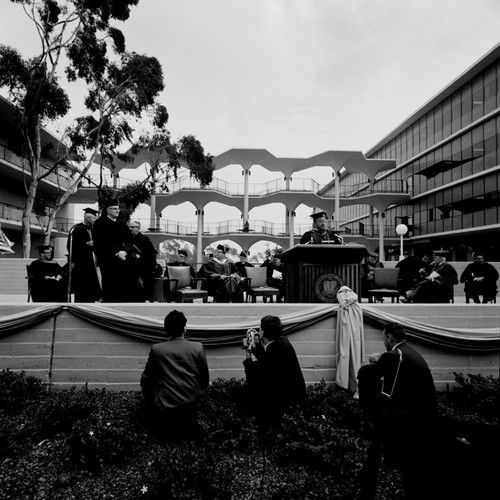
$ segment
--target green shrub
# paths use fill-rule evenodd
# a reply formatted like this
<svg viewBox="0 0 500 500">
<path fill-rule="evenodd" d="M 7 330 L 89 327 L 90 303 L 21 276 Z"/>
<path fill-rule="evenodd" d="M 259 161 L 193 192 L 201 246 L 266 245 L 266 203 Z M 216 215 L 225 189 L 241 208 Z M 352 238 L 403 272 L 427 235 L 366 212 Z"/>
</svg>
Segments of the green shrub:
<svg viewBox="0 0 500 500">
<path fill-rule="evenodd" d="M 207 433 L 206 439 L 198 443 L 165 443 L 145 433 L 146 408 L 140 392 L 111 392 L 103 390 L 60 390 L 47 393 L 42 383 L 20 374 L 5 371 L 0 374 L 0 384 L 4 406 L 0 408 L 0 448 L 2 463 L 0 470 L 0 499 L 47 500 L 144 499 L 235 500 L 244 499 L 281 500 L 350 499 L 354 497 L 358 473 L 364 462 L 368 444 L 361 431 L 364 418 L 357 401 L 348 392 L 323 382 L 308 387 L 308 406 L 297 408 L 286 415 L 279 430 L 263 432 L 258 430 L 247 406 L 245 384 L 242 380 L 215 380 L 208 389 L 201 408 L 201 422 Z M 498 399 L 498 379 L 457 375 L 459 386 L 455 391 L 439 394 L 439 413 L 459 422 L 486 421 L 498 424 L 498 414 L 492 411 Z M 379 476 L 378 499 L 389 500 L 400 483 L 399 471 L 383 465 Z M 15 403 L 10 408 L 6 401 Z"/>
</svg>

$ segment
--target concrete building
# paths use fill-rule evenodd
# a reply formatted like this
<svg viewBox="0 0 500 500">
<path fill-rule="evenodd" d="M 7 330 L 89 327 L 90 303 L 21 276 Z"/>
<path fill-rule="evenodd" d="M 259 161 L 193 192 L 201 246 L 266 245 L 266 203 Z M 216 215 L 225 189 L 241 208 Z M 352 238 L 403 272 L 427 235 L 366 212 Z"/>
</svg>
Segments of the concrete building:
<svg viewBox="0 0 500 500">
<path fill-rule="evenodd" d="M 142 226 L 151 228 L 149 235 L 156 244 L 168 238 L 183 239 L 195 244 L 197 261 L 201 263 L 205 247 L 218 240 L 229 239 L 246 249 L 260 240 L 270 240 L 286 248 L 293 246 L 308 227 L 295 223 L 295 211 L 300 204 L 322 209 L 335 216 L 332 224 L 348 241 L 363 243 L 372 251 L 379 251 L 381 260 L 398 260 L 400 240 L 394 229 L 403 222 L 408 228 L 404 246 L 411 253 L 421 253 L 438 248 L 451 249 L 453 260 L 471 260 L 472 251 L 481 249 L 489 260 L 500 261 L 500 66 L 500 44 L 489 52 L 363 155 L 360 151 L 328 151 L 309 158 L 278 158 L 268 151 L 260 149 L 231 149 L 215 158 L 216 171 L 230 165 L 242 170 L 242 184 L 228 184 L 216 177 L 209 187 L 203 188 L 190 180 L 171 184 L 168 192 L 158 194 L 151 199 L 151 216 Z M 2 124 L 0 131 L 0 223 L 20 249 L 20 211 L 23 205 L 23 176 L 19 157 L 10 150 L 4 135 L 12 108 L 8 102 L 1 98 Z M 214 201 L 238 208 L 242 219 L 208 226 L 204 220 L 204 206 Z M 293 174 L 315 166 L 329 166 L 334 173 L 334 180 L 322 190 L 313 178 L 309 182 L 293 179 Z M 175 206 L 190 201 L 197 215 L 196 225 L 164 219 L 159 215 L 168 206 Z M 252 208 L 274 203 L 283 204 L 283 220 L 281 224 L 251 220 L 249 213 Z M 60 212 L 53 237 L 61 254 L 68 229 L 79 220 L 68 217 L 72 211 Z M 281 180 L 266 184 L 251 184 L 251 168 L 256 165 L 284 174 Z M 95 203 L 97 196 L 95 188 L 89 185 L 70 198 L 71 203 Z M 43 182 L 42 191 L 50 198 L 62 184 L 49 178 Z M 42 236 L 41 228 L 35 223 L 32 230 L 34 245 Z M 115 173 L 132 165 L 118 163 Z M 135 167 L 143 164 L 145 159 L 137 159 Z M 116 176 L 109 181 L 117 185 Z"/>
<path fill-rule="evenodd" d="M 365 154 L 367 158 L 395 158 L 396 168 L 389 172 L 384 172 L 369 179 L 363 174 L 346 172 L 341 177 L 341 191 L 347 192 L 357 190 L 358 195 L 374 190 L 379 191 L 399 185 L 408 186 L 410 201 L 391 206 L 382 211 L 365 204 L 340 208 L 339 215 L 344 230 L 354 234 L 370 234 L 374 223 L 379 217 L 384 217 L 386 232 L 395 234 L 395 226 L 403 222 L 408 228 L 405 245 L 412 253 L 420 254 L 436 248 L 443 248 L 452 250 L 452 261 L 469 261 L 474 250 L 484 251 L 489 260 L 500 261 L 500 44 L 485 55 L 380 141 Z M 398 242 L 386 243 L 385 258 L 390 259 L 400 254 Z M 330 186 L 323 193 L 332 192 L 334 187 Z"/>
</svg>

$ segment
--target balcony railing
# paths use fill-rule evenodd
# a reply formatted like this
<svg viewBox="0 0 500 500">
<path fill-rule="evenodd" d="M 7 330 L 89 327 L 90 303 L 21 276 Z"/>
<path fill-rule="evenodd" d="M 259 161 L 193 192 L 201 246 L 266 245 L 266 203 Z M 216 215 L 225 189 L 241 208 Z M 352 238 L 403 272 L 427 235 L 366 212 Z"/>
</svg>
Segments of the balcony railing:
<svg viewBox="0 0 500 500">
<path fill-rule="evenodd" d="M 122 188 L 136 181 L 126 178 L 118 177 L 114 177 L 110 174 L 103 172 L 102 179 L 103 186 L 112 187 Z M 100 184 L 101 180 L 100 174 L 88 174 L 82 181 L 81 188 L 95 188 Z"/>
<path fill-rule="evenodd" d="M 388 180 L 384 180 L 374 183 L 362 183 L 351 185 L 340 186 L 340 197 L 349 198 L 355 196 L 364 196 L 372 194 L 385 193 L 402 193 L 411 195 L 407 181 Z"/>
<path fill-rule="evenodd" d="M 292 179 L 288 185 L 284 179 L 278 179 L 269 182 L 257 184 L 248 183 L 248 192 L 250 196 L 261 196 L 284 191 L 303 192 L 317 192 L 320 188 L 320 184 L 311 179 Z M 186 178 L 175 182 L 168 184 L 169 193 L 175 193 L 184 190 L 202 190 L 200 189 L 212 190 L 224 194 L 236 196 L 244 196 L 244 183 L 229 183 L 215 177 L 208 187 L 202 188 L 199 182 L 191 178 Z"/>
<path fill-rule="evenodd" d="M 71 176 L 69 172 L 65 170 L 65 169 L 62 165 L 57 171 L 50 174 L 43 180 L 51 182 L 59 186 L 63 189 L 69 187 Z M 4 146 L 0 145 L 0 160 L 4 160 L 22 169 L 23 167 L 22 162 L 22 158 Z M 48 170 L 52 166 L 41 162 L 41 169 Z M 29 174 L 29 168 L 27 168 L 25 173 Z"/>
</svg>

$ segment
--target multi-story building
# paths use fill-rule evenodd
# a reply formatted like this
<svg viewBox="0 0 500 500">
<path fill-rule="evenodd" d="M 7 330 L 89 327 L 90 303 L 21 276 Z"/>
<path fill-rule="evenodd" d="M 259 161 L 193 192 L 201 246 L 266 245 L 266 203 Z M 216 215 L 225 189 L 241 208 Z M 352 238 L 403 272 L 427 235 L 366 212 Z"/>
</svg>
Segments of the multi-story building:
<svg viewBox="0 0 500 500">
<path fill-rule="evenodd" d="M 15 109 L 9 101 L 0 96 L 0 222 L 9 239 L 14 242 L 15 254 L 7 254 L 3 257 L 21 257 L 22 253 L 21 224 L 23 208 L 25 204 L 26 194 L 26 187 L 30 181 L 29 167 L 23 167 L 22 157 L 15 152 L 15 148 L 12 144 L 12 125 L 15 120 Z M 60 191 L 66 189 L 69 184 L 69 178 L 62 167 L 55 173 L 51 173 L 41 180 L 37 191 L 46 201 L 48 205 L 55 200 Z M 59 140 L 46 130 L 41 130 L 42 150 L 41 169 L 48 170 L 55 163 Z M 31 214 L 31 257 L 38 257 L 36 246 L 44 243 L 45 236 L 42 224 L 46 221 L 42 216 L 39 220 L 35 214 Z M 52 233 L 52 241 L 59 236 L 64 236 L 68 228 L 67 207 L 64 207 L 59 213 L 55 230 Z"/>
<path fill-rule="evenodd" d="M 169 238 L 184 239 L 195 243 L 198 263 L 204 248 L 218 239 L 234 240 L 245 250 L 260 240 L 270 240 L 287 248 L 297 243 L 305 227 L 294 222 L 296 208 L 301 204 L 322 209 L 335 215 L 335 227 L 345 234 L 346 240 L 364 243 L 371 250 L 378 250 L 382 259 L 397 259 L 400 253 L 399 238 L 394 229 L 400 223 L 409 227 L 404 246 L 411 254 L 420 254 L 438 248 L 451 249 L 453 260 L 470 260 L 472 251 L 482 250 L 489 260 L 500 261 L 500 48 L 499 44 L 425 104 L 366 153 L 351 151 L 330 151 L 308 158 L 277 158 L 265 150 L 232 149 L 215 158 L 216 169 L 231 165 L 240 165 L 244 176 L 242 185 L 230 185 L 219 179 L 203 189 L 191 182 L 172 186 L 168 193 L 160 193 L 152 199 L 152 213 L 145 227 L 156 229 L 150 235 L 156 243 Z M 20 239 L 20 210 L 23 205 L 23 175 L 19 158 L 9 150 L 0 129 L 0 221 L 11 239 Z M 241 211 L 241 220 L 207 225 L 203 219 L 204 206 L 214 201 L 236 207 Z M 336 174 L 334 181 L 322 190 L 312 179 L 310 183 L 291 178 L 294 173 L 315 166 L 330 166 Z M 165 207 L 177 205 L 190 200 L 197 214 L 197 223 L 191 224 L 161 219 L 160 214 Z M 251 220 L 251 209 L 273 203 L 283 204 L 283 224 Z M 284 174 L 281 180 L 253 186 L 248 180 L 253 164 Z M 69 200 L 73 203 L 88 203 L 97 199 L 94 188 L 84 188 Z M 67 229 L 76 221 L 60 219 L 54 238 L 65 239 Z M 50 197 L 61 185 L 47 178 L 41 189 Z M 8 102 L 0 98 L 4 126 L 12 110 Z M 35 243 L 41 237 L 41 229 L 34 224 Z"/>
<path fill-rule="evenodd" d="M 402 222 L 410 228 L 404 245 L 413 253 L 419 254 L 437 248 L 451 249 L 453 260 L 470 260 L 471 252 L 478 250 L 485 252 L 489 260 L 500 261 L 500 44 L 485 55 L 380 141 L 365 154 L 367 158 L 390 158 L 396 160 L 396 169 L 379 174 L 370 183 L 365 175 L 347 172 L 341 176 L 341 189 L 346 190 L 359 185 L 358 195 L 362 195 L 363 191 L 395 183 L 407 183 L 411 197 L 408 202 L 392 206 L 380 213 L 367 205 L 353 205 L 341 208 L 338 215 L 345 230 L 357 233 L 375 217 L 384 216 L 386 227 L 393 227 Z M 386 258 L 399 253 L 399 245 L 395 242 L 386 247 Z M 331 185 L 324 193 L 332 190 Z"/>
</svg>

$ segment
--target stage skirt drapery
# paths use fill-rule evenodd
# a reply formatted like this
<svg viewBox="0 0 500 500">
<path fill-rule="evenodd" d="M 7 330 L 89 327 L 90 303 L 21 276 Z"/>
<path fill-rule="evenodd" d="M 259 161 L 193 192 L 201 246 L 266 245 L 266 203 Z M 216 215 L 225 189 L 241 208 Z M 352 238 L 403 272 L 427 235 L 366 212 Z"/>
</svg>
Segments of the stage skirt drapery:
<svg viewBox="0 0 500 500">
<path fill-rule="evenodd" d="M 135 314 L 115 310 L 99 304 L 60 304 L 35 307 L 31 310 L 0 317 L 0 337 L 27 329 L 48 318 L 58 316 L 61 312 L 66 311 L 88 322 L 122 335 L 153 343 L 165 340 L 163 325 L 163 321 Z M 500 327 L 490 328 L 450 328 L 426 324 L 388 313 L 367 305 L 361 305 L 363 321 L 382 327 L 389 322 L 400 322 L 405 328 L 409 338 L 447 350 L 467 352 L 491 352 L 500 351 Z M 201 326 L 188 324 L 187 338 L 198 341 L 207 347 L 214 346 L 227 346 L 240 344 L 248 328 L 259 328 L 260 318 L 256 318 L 254 322 L 238 321 Z M 325 319 L 337 315 L 339 308 L 338 303 L 337 304 L 313 305 L 309 308 L 298 312 L 280 315 L 284 328 L 284 334 L 289 335 Z"/>
</svg>

